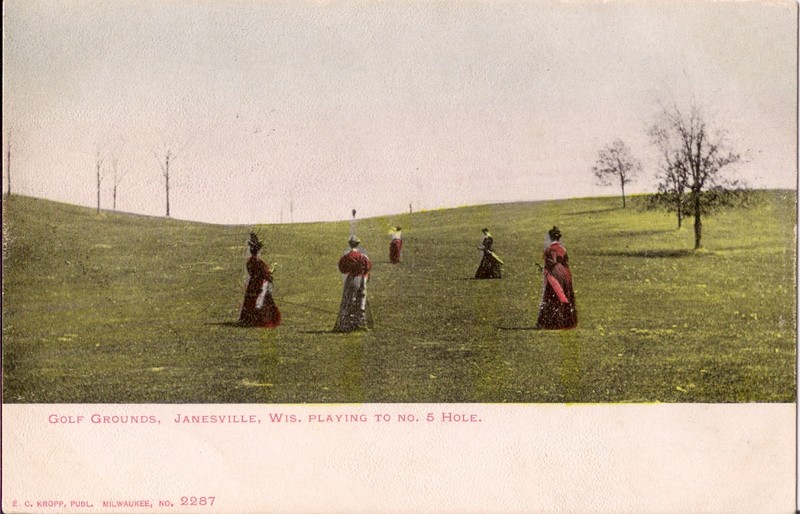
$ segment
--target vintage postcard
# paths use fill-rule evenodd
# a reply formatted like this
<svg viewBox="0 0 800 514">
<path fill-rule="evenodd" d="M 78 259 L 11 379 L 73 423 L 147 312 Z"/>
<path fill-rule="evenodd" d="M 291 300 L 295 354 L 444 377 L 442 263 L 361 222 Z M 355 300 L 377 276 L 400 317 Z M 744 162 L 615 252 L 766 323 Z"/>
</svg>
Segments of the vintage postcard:
<svg viewBox="0 0 800 514">
<path fill-rule="evenodd" d="M 3 3 L 2 510 L 8 513 L 577 513 L 794 512 L 797 508 L 797 211 L 798 5 L 793 1 L 313 1 L 9 0 Z"/>
</svg>

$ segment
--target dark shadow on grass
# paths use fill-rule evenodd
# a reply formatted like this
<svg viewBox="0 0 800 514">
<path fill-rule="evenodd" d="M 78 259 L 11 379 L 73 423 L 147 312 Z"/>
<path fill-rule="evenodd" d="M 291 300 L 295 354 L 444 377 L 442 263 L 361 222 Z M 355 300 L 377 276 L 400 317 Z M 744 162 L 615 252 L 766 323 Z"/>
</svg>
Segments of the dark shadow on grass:
<svg viewBox="0 0 800 514">
<path fill-rule="evenodd" d="M 583 255 L 611 257 L 655 258 L 680 258 L 701 255 L 691 250 L 679 249 L 681 250 L 648 250 L 626 251 L 611 251 L 589 252 L 584 253 Z M 709 255 L 709 252 L 705 252 L 704 255 Z"/>
<path fill-rule="evenodd" d="M 243 323 L 231 321 L 227 321 L 225 322 L 216 322 L 206 323 L 203 325 L 210 326 L 223 326 L 235 328 L 256 329 L 260 329 L 275 328 L 277 327 L 267 327 L 248 325 Z"/>
<path fill-rule="evenodd" d="M 613 236 L 630 237 L 649 236 L 663 234 L 667 233 L 671 233 L 675 231 L 674 229 L 652 229 L 648 230 L 640 230 L 618 231 L 608 234 Z"/>
<path fill-rule="evenodd" d="M 224 326 L 242 328 L 256 328 L 238 322 L 232 321 L 227 321 L 223 322 L 217 322 L 205 323 L 205 325 L 210 326 Z"/>
<path fill-rule="evenodd" d="M 595 214 L 605 213 L 609 213 L 615 211 L 622 210 L 622 207 L 612 207 L 614 208 L 599 209 L 595 210 L 581 211 L 569 213 L 566 213 L 565 216 L 577 216 Z"/>
<path fill-rule="evenodd" d="M 760 248 L 763 246 L 760 244 L 754 244 L 750 245 L 745 245 L 731 246 L 717 247 L 716 249 L 723 252 L 728 251 L 734 251 L 751 250 Z M 710 251 L 705 253 L 711 253 Z"/>
</svg>

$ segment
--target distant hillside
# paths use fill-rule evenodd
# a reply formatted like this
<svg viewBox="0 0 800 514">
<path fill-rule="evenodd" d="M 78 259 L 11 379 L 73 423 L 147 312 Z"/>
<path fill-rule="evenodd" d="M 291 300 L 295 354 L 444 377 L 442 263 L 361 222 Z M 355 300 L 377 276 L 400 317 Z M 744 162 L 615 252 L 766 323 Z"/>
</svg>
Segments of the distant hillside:
<svg viewBox="0 0 800 514">
<path fill-rule="evenodd" d="M 275 300 L 284 314 L 284 324 L 274 330 L 235 327 L 243 294 L 248 226 L 223 226 L 108 212 L 19 196 L 3 202 L 3 387 L 5 402 L 673 402 L 782 402 L 795 400 L 796 310 L 795 268 L 796 192 L 768 190 L 753 209 L 726 211 L 704 221 L 704 249 L 694 253 L 692 229 L 676 230 L 674 218 L 667 213 L 638 211 L 635 204 L 624 211 L 614 197 L 466 207 L 360 220 L 356 228 L 375 264 L 368 290 L 376 325 L 372 332 L 345 335 L 330 333 L 341 296 L 341 277 L 335 267 L 349 234 L 348 222 L 255 226 L 265 243 L 265 260 L 277 263 Z M 566 332 L 533 331 L 542 279 L 533 263 L 540 262 L 545 232 L 555 224 L 562 229 L 575 280 L 580 328 Z M 471 281 L 479 259 L 477 248 L 482 227 L 491 228 L 497 252 L 506 263 L 503 280 Z M 388 264 L 388 228 L 401 224 L 405 240 L 402 264 Z"/>
</svg>

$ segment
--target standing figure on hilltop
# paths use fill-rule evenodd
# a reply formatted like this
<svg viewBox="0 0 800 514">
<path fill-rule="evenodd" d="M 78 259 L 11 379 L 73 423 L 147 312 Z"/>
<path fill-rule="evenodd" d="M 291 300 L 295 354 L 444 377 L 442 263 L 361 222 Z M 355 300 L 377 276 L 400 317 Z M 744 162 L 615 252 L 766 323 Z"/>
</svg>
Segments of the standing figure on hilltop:
<svg viewBox="0 0 800 514">
<path fill-rule="evenodd" d="M 493 238 L 486 227 L 482 229 L 483 238 L 481 243 L 477 248 L 482 252 L 479 266 L 475 274 L 475 279 L 498 279 L 502 277 L 502 272 L 501 268 L 504 263 L 493 251 Z"/>
<path fill-rule="evenodd" d="M 333 332 L 350 332 L 356 330 L 365 330 L 369 328 L 367 309 L 366 286 L 369 278 L 372 262 L 360 246 L 361 241 L 357 236 L 351 235 L 348 242 L 350 249 L 339 259 L 338 268 L 343 275 L 343 293 L 338 318 L 334 327 Z"/>
<path fill-rule="evenodd" d="M 402 236 L 401 232 L 402 228 L 398 226 L 391 228 L 389 233 L 391 238 L 389 250 L 389 259 L 392 264 L 398 264 L 401 260 L 401 252 L 403 244 Z"/>
<path fill-rule="evenodd" d="M 544 276 L 542 297 L 540 303 L 536 328 L 541 329 L 569 329 L 577 326 L 577 313 L 571 273 L 569 268 L 567 251 L 560 241 L 562 234 L 560 230 L 554 226 L 545 237 L 544 268 L 540 268 Z"/>
<path fill-rule="evenodd" d="M 357 211 L 356 209 L 352 209 L 352 217 L 350 221 L 349 232 L 349 236 L 354 236 L 356 233 L 356 228 L 357 218 L 356 220 Z"/>
<path fill-rule="evenodd" d="M 273 285 L 273 275 L 275 264 L 269 267 L 265 263 L 260 256 L 260 251 L 263 246 L 255 233 L 251 233 L 248 243 L 251 256 L 247 262 L 246 267 L 248 274 L 248 281 L 243 304 L 239 320 L 240 323 L 248 326 L 267 327 L 271 328 L 279 325 L 281 321 L 281 314 L 272 297 Z"/>
</svg>

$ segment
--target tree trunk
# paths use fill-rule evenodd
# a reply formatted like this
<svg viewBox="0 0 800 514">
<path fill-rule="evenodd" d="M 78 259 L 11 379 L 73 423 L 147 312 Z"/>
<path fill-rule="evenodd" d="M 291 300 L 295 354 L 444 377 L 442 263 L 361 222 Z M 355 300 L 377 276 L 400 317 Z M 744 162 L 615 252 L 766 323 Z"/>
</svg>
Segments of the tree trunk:
<svg viewBox="0 0 800 514">
<path fill-rule="evenodd" d="M 116 211 L 116 205 L 117 189 L 117 185 L 115 184 L 113 188 L 113 210 Z"/>
<path fill-rule="evenodd" d="M 624 184 L 624 179 L 621 178 L 621 183 L 622 197 L 623 209 L 626 208 L 626 202 Z"/>
<path fill-rule="evenodd" d="M 169 190 L 169 155 L 167 155 L 165 165 L 165 179 L 166 201 L 166 217 L 170 217 L 170 213 Z"/>
<path fill-rule="evenodd" d="M 11 194 L 11 179 L 10 181 L 11 173 L 11 137 L 10 132 L 8 136 L 7 153 L 7 197 L 10 198 Z"/>
<path fill-rule="evenodd" d="M 700 197 L 699 193 L 694 193 L 694 223 L 695 243 L 694 248 L 695 250 L 701 248 L 701 243 L 702 223 L 701 218 Z"/>
<path fill-rule="evenodd" d="M 100 209 L 100 189 L 101 183 L 100 170 L 100 166 L 101 168 L 100 162 L 96 163 L 97 186 L 97 212 L 99 215 Z"/>
</svg>

